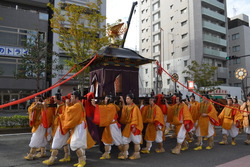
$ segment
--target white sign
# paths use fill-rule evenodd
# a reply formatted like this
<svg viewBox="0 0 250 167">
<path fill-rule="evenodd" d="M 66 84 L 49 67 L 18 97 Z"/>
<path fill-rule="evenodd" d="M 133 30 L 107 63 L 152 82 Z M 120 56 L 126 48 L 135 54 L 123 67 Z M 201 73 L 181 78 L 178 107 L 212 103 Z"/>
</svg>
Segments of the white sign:
<svg viewBox="0 0 250 167">
<path fill-rule="evenodd" d="M 0 55 L 9 56 L 15 56 L 19 57 L 23 55 L 28 53 L 27 49 L 17 47 L 1 46 L 0 47 Z"/>
</svg>

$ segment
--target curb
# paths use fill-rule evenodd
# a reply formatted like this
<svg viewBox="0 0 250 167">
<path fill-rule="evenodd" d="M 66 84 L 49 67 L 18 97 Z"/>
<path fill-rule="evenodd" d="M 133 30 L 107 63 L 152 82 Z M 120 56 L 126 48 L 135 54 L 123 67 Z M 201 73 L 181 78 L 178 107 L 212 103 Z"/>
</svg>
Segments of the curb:
<svg viewBox="0 0 250 167">
<path fill-rule="evenodd" d="M 31 132 L 31 128 L 29 127 L 25 127 L 27 128 L 24 127 L 22 128 L 0 128 L 0 134 L 9 134 L 18 133 L 22 133 Z"/>
</svg>

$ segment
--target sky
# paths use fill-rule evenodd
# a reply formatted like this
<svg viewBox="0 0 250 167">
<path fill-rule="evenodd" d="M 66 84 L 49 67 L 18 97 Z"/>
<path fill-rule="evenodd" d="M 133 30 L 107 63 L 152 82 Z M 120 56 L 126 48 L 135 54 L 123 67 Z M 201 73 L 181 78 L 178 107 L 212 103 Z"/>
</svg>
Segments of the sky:
<svg viewBox="0 0 250 167">
<path fill-rule="evenodd" d="M 107 23 L 113 23 L 119 19 L 122 19 L 123 21 L 127 21 L 129 16 L 132 5 L 135 0 L 106 0 L 107 4 Z M 125 47 L 137 50 L 139 49 L 138 43 L 139 37 L 138 32 L 139 26 L 138 11 L 138 7 L 139 6 L 135 7 L 136 13 L 133 15 L 125 44 Z M 228 17 L 232 17 L 243 13 L 249 16 L 250 16 L 250 0 L 227 0 L 227 11 Z M 141 0 L 137 0 L 138 2 Z"/>
</svg>

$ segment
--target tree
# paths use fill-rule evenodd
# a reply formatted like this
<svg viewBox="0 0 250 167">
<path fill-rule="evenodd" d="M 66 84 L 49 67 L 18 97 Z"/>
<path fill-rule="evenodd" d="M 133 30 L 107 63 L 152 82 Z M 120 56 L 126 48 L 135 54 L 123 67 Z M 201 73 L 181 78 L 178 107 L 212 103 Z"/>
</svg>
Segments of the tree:
<svg viewBox="0 0 250 167">
<path fill-rule="evenodd" d="M 65 51 L 65 53 L 71 57 L 71 60 L 67 61 L 68 66 L 72 66 L 82 62 L 89 58 L 99 51 L 103 46 L 107 46 L 109 44 L 109 40 L 106 34 L 106 26 L 101 24 L 105 23 L 106 17 L 101 15 L 100 10 L 100 6 L 103 2 L 99 0 L 95 3 L 91 2 L 86 3 L 86 6 L 78 6 L 74 4 L 60 3 L 58 4 L 60 8 L 56 8 L 51 4 L 47 5 L 52 9 L 54 13 L 51 21 L 52 32 L 59 34 L 59 42 L 57 43 L 60 48 Z"/>
<path fill-rule="evenodd" d="M 53 65 L 53 68 L 51 64 L 56 63 L 56 59 L 55 59 L 50 63 L 46 62 L 48 61 L 46 60 L 57 54 L 50 50 L 47 50 L 50 48 L 48 43 L 43 41 L 45 40 L 41 38 L 39 34 L 36 35 L 33 35 L 25 42 L 24 47 L 27 51 L 26 54 L 22 55 L 20 59 L 21 63 L 18 67 L 18 71 L 15 75 L 17 79 L 23 78 L 26 79 L 35 79 L 36 81 L 36 87 L 37 91 L 40 90 L 40 83 L 41 79 L 46 78 L 44 77 L 51 78 L 53 77 L 57 74 L 53 74 L 50 76 L 45 76 L 48 71 L 55 70 L 59 70 L 63 67 L 60 65 Z"/>
<path fill-rule="evenodd" d="M 215 81 L 214 78 L 215 73 L 217 69 L 217 67 L 209 65 L 210 64 L 199 64 L 195 61 L 192 61 L 191 65 L 188 65 L 186 70 L 185 70 L 181 73 L 187 74 L 188 76 L 188 80 L 193 80 L 196 86 L 195 90 L 198 92 L 203 94 L 213 90 L 218 89 L 215 87 L 221 84 L 221 82 L 219 81 Z"/>
<path fill-rule="evenodd" d="M 78 64 L 86 60 L 98 52 L 102 47 L 110 45 L 109 39 L 106 35 L 106 28 L 105 24 L 106 17 L 101 15 L 100 10 L 101 12 L 100 6 L 103 2 L 101 0 L 97 0 L 96 3 L 89 2 L 84 6 L 78 6 L 74 4 L 60 3 L 58 4 L 59 8 L 55 8 L 51 3 L 47 5 L 54 11 L 53 16 L 51 20 L 51 27 L 53 32 L 59 34 L 59 42 L 57 44 L 62 51 L 71 58 L 66 61 L 66 65 L 71 66 L 77 65 L 75 69 L 77 71 L 81 68 Z M 85 77 L 85 73 L 87 73 L 88 69 L 75 78 L 81 83 L 83 89 L 85 83 L 87 83 L 88 77 Z"/>
</svg>

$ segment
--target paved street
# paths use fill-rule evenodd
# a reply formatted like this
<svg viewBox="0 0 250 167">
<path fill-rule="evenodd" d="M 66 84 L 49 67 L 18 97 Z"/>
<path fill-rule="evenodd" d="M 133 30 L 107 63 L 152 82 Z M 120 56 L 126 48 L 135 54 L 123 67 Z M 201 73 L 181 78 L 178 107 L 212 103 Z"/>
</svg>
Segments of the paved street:
<svg viewBox="0 0 250 167">
<path fill-rule="evenodd" d="M 168 138 L 167 139 L 164 144 L 166 151 L 165 153 L 157 154 L 153 150 L 151 154 L 142 154 L 141 159 L 137 160 L 118 160 L 116 157 L 118 152 L 117 148 L 112 149 L 111 157 L 112 156 L 111 160 L 99 160 L 101 153 L 99 152 L 97 147 L 91 149 L 87 151 L 87 163 L 86 167 L 116 167 L 114 166 L 125 167 L 129 166 L 132 167 L 156 167 L 181 167 L 185 166 L 200 167 L 198 166 L 207 167 L 211 167 L 223 164 L 234 160 L 240 158 L 247 156 L 250 152 L 250 146 L 245 145 L 243 142 L 247 136 L 244 134 L 240 134 L 237 139 L 237 146 L 233 146 L 229 145 L 223 146 L 217 144 L 221 139 L 220 129 L 217 129 L 217 135 L 215 138 L 215 145 L 214 149 L 210 150 L 193 151 L 192 149 L 183 152 L 179 155 L 174 155 L 170 153 L 170 149 L 175 146 L 176 140 Z M 23 157 L 28 152 L 29 148 L 28 146 L 31 135 L 30 133 L 23 133 L 25 134 L 5 135 L 0 135 L 0 167 L 40 167 L 45 166 L 40 162 L 46 158 L 44 158 L 31 161 L 24 160 Z M 60 163 L 57 161 L 54 167 L 66 167 L 73 166 L 73 164 L 77 162 L 77 158 L 75 152 L 72 152 L 72 161 L 68 163 Z M 59 152 L 58 158 L 64 157 L 62 151 Z M 194 145 L 190 143 L 190 148 L 194 148 Z M 129 150 L 132 152 L 132 149 Z M 227 165 L 222 167 L 229 166 Z"/>
</svg>

